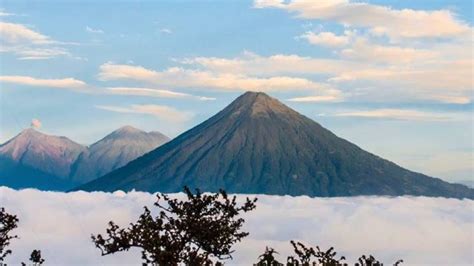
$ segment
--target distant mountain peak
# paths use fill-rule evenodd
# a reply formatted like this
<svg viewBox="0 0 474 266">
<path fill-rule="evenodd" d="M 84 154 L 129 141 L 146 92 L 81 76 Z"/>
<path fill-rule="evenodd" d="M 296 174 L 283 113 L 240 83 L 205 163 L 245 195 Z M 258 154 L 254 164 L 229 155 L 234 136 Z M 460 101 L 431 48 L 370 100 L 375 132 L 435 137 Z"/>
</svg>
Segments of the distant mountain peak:
<svg viewBox="0 0 474 266">
<path fill-rule="evenodd" d="M 145 132 L 141 130 L 129 125 L 124 125 L 126 126 L 123 126 L 113 132 L 122 133 L 130 133 Z"/>
<path fill-rule="evenodd" d="M 24 130 L 4 144 L 0 146 L 0 156 L 10 159 L 17 163 L 20 163 L 26 166 L 38 169 L 46 173 L 55 175 L 61 177 L 65 177 L 68 175 L 70 166 L 76 159 L 81 152 L 85 150 L 85 147 L 65 137 L 48 135 L 31 128 L 29 128 Z"/>
<path fill-rule="evenodd" d="M 107 135 L 108 136 L 105 136 L 103 140 L 112 139 L 132 138 L 138 137 L 136 136 L 138 135 L 147 134 L 146 132 L 131 126 L 127 125 L 122 127 L 121 127 Z"/>
<path fill-rule="evenodd" d="M 33 128 L 28 128 L 23 130 L 17 135 L 19 136 L 23 136 L 40 135 L 46 135 L 42 133 Z"/>
<path fill-rule="evenodd" d="M 35 140 L 39 139 L 46 140 L 52 140 L 59 139 L 63 140 L 67 142 L 74 142 L 68 138 L 64 136 L 61 136 L 49 135 L 38 130 L 34 128 L 30 127 L 23 130 L 15 137 L 8 142 L 13 141 L 17 141 L 20 139 L 24 139 Z"/>
<path fill-rule="evenodd" d="M 168 137 L 158 132 L 147 132 L 128 125 L 120 128 L 114 131 L 90 146 L 87 151 L 80 155 L 73 168 L 71 174 L 72 179 L 79 182 L 85 182 L 100 176 L 120 167 L 165 143 L 170 139 Z"/>
</svg>

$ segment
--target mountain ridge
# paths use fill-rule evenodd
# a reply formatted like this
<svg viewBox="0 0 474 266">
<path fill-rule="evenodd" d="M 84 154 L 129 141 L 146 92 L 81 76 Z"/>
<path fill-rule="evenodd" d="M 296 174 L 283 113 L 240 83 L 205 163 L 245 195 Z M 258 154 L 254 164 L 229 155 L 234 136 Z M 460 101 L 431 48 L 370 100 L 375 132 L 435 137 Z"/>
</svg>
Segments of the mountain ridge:
<svg viewBox="0 0 474 266">
<path fill-rule="evenodd" d="M 30 187 L 47 190 L 67 190 L 97 177 L 125 164 L 162 144 L 170 139 L 159 132 L 145 132 L 127 125 L 114 131 L 92 145 L 86 146 L 77 143 L 66 137 L 49 135 L 30 128 L 24 130 L 0 146 L 0 185 L 4 185 L 14 188 L 23 188 Z M 119 147 L 115 149 L 124 149 L 122 153 L 105 152 L 107 156 L 102 157 L 96 163 L 105 165 L 98 170 L 99 172 L 86 177 L 78 175 L 72 176 L 76 173 L 78 166 L 78 161 L 81 157 L 96 151 L 94 144 L 102 143 L 101 149 L 107 151 L 113 150 L 113 144 Z M 91 168 L 92 172 L 96 170 L 93 164 Z"/>
</svg>

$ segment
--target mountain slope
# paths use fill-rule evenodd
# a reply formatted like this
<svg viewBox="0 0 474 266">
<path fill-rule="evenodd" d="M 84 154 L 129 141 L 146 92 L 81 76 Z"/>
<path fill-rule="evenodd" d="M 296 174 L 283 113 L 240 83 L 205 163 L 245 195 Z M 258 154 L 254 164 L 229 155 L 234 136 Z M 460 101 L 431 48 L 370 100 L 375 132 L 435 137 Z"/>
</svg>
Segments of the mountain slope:
<svg viewBox="0 0 474 266">
<path fill-rule="evenodd" d="M 92 180 L 109 172 L 123 166 L 129 162 L 156 148 L 169 140 L 169 138 L 158 132 L 146 132 L 129 126 L 125 126 L 113 132 L 92 145 L 79 156 L 73 167 L 71 174 L 71 179 L 76 182 L 83 183 Z"/>
<path fill-rule="evenodd" d="M 263 93 L 247 92 L 213 117 L 164 145 L 123 167 L 78 188 L 82 190 L 91 191 L 99 190 L 106 191 L 137 189 L 152 192 L 172 192 L 181 191 L 184 185 L 200 188 L 205 191 L 215 191 L 222 187 L 229 192 L 323 196 L 382 195 L 418 195 L 474 198 L 474 190 L 461 185 L 452 184 L 401 168 L 395 164 L 365 151 L 353 144 L 338 137 L 322 126 Z"/>
<path fill-rule="evenodd" d="M 43 190 L 64 191 L 78 185 L 78 183 L 72 183 L 68 180 L 46 173 L 42 171 L 19 163 L 5 157 L 0 157 L 0 186 L 6 186 L 14 189 L 33 188 Z"/>
</svg>

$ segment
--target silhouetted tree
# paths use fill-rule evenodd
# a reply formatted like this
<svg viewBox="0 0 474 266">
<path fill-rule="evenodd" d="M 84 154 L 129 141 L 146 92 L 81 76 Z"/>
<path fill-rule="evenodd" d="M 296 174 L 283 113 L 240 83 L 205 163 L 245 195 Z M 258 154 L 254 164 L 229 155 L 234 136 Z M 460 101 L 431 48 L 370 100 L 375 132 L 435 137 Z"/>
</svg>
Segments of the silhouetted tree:
<svg viewBox="0 0 474 266">
<path fill-rule="evenodd" d="M 5 257 L 12 253 L 12 252 L 8 247 L 10 243 L 10 240 L 17 238 L 19 238 L 15 235 L 11 235 L 11 231 L 17 227 L 18 219 L 16 215 L 13 215 L 6 212 L 4 208 L 0 208 L 0 262 L 4 261 Z"/>
<path fill-rule="evenodd" d="M 265 252 L 257 258 L 260 260 L 254 265 L 259 266 L 282 266 L 283 264 L 279 262 L 275 259 L 274 254 L 279 254 L 272 248 L 266 247 Z"/>
<path fill-rule="evenodd" d="M 371 255 L 367 256 L 363 255 L 358 259 L 358 262 L 354 265 L 357 266 L 382 266 L 382 263 L 377 260 Z"/>
<path fill-rule="evenodd" d="M 184 263 L 188 265 L 212 265 L 211 257 L 220 260 L 231 259 L 233 251 L 231 247 L 249 234 L 240 230 L 245 220 L 238 215 L 254 209 L 256 200 L 247 198 L 244 204 L 238 206 L 235 196 L 229 197 L 224 190 L 214 194 L 202 194 L 198 189 L 194 194 L 185 186 L 186 200 L 173 199 L 162 193 L 157 194 L 157 201 L 154 205 L 161 211 L 154 219 L 149 209 L 145 207 L 145 211 L 139 218 L 137 222 L 124 229 L 116 225 L 113 221 L 109 222 L 109 227 L 106 231 L 106 237 L 100 235 L 92 235 L 92 239 L 96 246 L 105 255 L 128 250 L 133 247 L 142 248 L 142 257 L 144 264 L 173 265 Z"/>
<path fill-rule="evenodd" d="M 318 245 L 314 248 L 310 247 L 306 247 L 303 243 L 292 241 L 290 241 L 296 256 L 287 256 L 287 266 L 345 266 L 349 265 L 343 260 L 347 260 L 342 256 L 337 260 L 337 254 L 332 247 L 325 251 L 321 250 Z M 267 247 L 265 253 L 259 256 L 260 261 L 255 266 L 283 265 L 276 260 L 273 254 L 279 254 L 272 248 Z M 372 255 L 368 256 L 362 255 L 355 264 L 357 266 L 382 266 L 383 264 L 375 259 Z M 393 265 L 397 266 L 401 264 L 404 260 L 399 260 Z"/>
<path fill-rule="evenodd" d="M 343 262 L 343 260 L 345 260 L 345 256 L 341 256 L 340 259 L 336 259 L 337 252 L 335 252 L 333 247 L 330 248 L 326 251 L 324 251 L 320 250 L 319 246 L 316 246 L 316 254 L 315 256 L 320 264 L 327 266 L 333 266 L 346 265 L 348 264 Z"/>
<path fill-rule="evenodd" d="M 296 259 L 296 258 L 292 256 L 288 257 L 287 261 L 293 263 L 304 265 L 309 265 L 312 256 L 316 256 L 316 252 L 315 251 L 312 247 L 308 248 L 301 243 L 300 242 L 296 243 L 292 240 L 290 242 L 293 247 L 295 254 L 297 255 L 299 259 Z"/>
<path fill-rule="evenodd" d="M 294 251 L 298 258 L 292 256 L 288 257 L 288 265 L 303 265 L 301 266 L 317 265 L 315 261 L 311 262 L 313 256 L 320 265 L 329 266 L 333 266 L 346 265 L 348 264 L 344 263 L 345 257 L 341 255 L 340 259 L 336 259 L 337 252 L 335 252 L 333 247 L 332 247 L 326 251 L 322 251 L 317 245 L 315 249 L 311 247 L 306 247 L 302 242 L 289 241 L 293 247 Z"/>
<path fill-rule="evenodd" d="M 30 259 L 29 259 L 32 263 L 28 265 L 34 266 L 38 266 L 42 265 L 45 261 L 42 257 L 41 252 L 40 250 L 33 250 L 30 256 Z M 22 266 L 26 266 L 27 264 L 23 262 L 21 264 Z"/>
<path fill-rule="evenodd" d="M 383 266 L 383 263 L 382 263 L 376 259 L 371 255 L 367 256 L 363 255 L 358 259 L 358 262 L 354 264 L 356 265 L 354 266 Z M 393 264 L 395 265 L 393 266 L 397 266 L 404 262 L 402 261 L 404 260 L 399 260 Z"/>
</svg>

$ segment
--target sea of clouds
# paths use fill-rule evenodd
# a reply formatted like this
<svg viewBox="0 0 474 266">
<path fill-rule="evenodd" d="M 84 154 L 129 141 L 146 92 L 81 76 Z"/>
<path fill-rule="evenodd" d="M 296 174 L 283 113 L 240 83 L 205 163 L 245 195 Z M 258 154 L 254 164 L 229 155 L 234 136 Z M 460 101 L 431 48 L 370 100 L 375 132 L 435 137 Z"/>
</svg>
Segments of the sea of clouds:
<svg viewBox="0 0 474 266">
<path fill-rule="evenodd" d="M 284 262 L 291 249 L 289 241 L 292 239 L 327 248 L 334 246 L 340 255 L 345 255 L 349 262 L 354 262 L 360 254 L 372 254 L 389 266 L 399 258 L 404 259 L 406 265 L 474 265 L 474 201 L 442 198 L 414 197 L 359 197 L 319 198 L 258 195 L 257 209 L 245 215 L 246 222 L 245 228 L 250 234 L 244 241 L 235 246 L 234 260 L 225 263 L 229 265 L 252 265 L 268 245 L 280 252 L 279 259 Z M 91 241 L 90 234 L 104 233 L 108 221 L 112 220 L 122 226 L 135 221 L 142 212 L 144 206 L 152 206 L 156 198 L 153 194 L 138 192 L 93 193 L 79 192 L 69 193 L 45 192 L 29 189 L 17 191 L 0 186 L 0 204 L 20 219 L 19 226 L 14 232 L 21 238 L 12 241 L 13 254 L 7 258 L 8 265 L 18 265 L 22 261 L 26 261 L 33 249 L 41 249 L 48 265 L 140 265 L 140 253 L 136 250 L 125 253 L 102 257 Z M 184 197 L 184 194 L 175 194 L 176 197 Z M 245 199 L 244 194 L 238 198 Z"/>
</svg>

